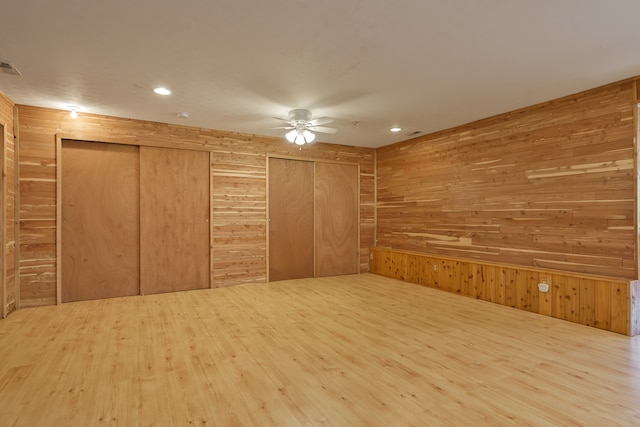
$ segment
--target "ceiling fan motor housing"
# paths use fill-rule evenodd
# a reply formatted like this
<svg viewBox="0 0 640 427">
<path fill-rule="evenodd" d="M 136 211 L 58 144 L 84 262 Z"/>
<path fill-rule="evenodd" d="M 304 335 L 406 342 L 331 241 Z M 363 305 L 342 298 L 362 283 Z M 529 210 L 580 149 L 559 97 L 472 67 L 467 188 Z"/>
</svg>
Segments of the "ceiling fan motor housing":
<svg viewBox="0 0 640 427">
<path fill-rule="evenodd" d="M 303 109 L 294 109 L 289 111 L 289 116 L 290 120 L 297 122 L 307 122 L 311 120 L 311 113 L 309 110 Z"/>
</svg>

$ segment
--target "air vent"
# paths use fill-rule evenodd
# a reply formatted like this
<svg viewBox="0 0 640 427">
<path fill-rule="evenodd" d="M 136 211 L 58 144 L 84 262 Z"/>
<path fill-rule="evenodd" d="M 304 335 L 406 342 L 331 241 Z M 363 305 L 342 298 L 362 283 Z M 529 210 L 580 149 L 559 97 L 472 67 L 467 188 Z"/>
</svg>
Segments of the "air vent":
<svg viewBox="0 0 640 427">
<path fill-rule="evenodd" d="M 0 60 L 0 72 L 7 74 L 19 76 L 21 76 L 21 73 L 17 70 L 13 64 L 6 62 Z"/>
<path fill-rule="evenodd" d="M 422 131 L 415 131 L 413 132 L 407 133 L 406 136 L 410 137 L 418 135 L 422 133 Z"/>
</svg>

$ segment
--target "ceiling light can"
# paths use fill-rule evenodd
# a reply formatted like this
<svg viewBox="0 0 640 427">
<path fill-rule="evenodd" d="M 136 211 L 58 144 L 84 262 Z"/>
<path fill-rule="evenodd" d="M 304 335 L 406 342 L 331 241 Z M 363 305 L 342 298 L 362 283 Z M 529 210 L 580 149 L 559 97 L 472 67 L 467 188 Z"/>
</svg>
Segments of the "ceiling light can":
<svg viewBox="0 0 640 427">
<path fill-rule="evenodd" d="M 169 89 L 162 87 L 156 87 L 155 89 L 154 87 L 154 92 L 159 95 L 167 96 L 171 94 L 171 92 Z"/>
</svg>

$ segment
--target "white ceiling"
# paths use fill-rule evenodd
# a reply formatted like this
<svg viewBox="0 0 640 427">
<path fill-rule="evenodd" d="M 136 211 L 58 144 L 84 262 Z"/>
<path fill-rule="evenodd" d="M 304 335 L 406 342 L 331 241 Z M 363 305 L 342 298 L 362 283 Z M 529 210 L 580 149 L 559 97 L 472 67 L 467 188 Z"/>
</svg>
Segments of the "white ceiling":
<svg viewBox="0 0 640 427">
<path fill-rule="evenodd" d="M 407 139 L 411 132 L 429 133 L 640 74 L 640 1 L 636 0 L 283 0 L 16 0 L 3 2 L 0 11 L 0 59 L 16 66 L 22 77 L 0 74 L 0 91 L 19 104 L 65 109 L 67 104 L 76 104 L 85 112 L 255 134 L 281 136 L 284 131 L 271 129 L 280 125 L 272 116 L 286 117 L 291 108 L 308 108 L 316 117 L 329 116 L 340 131 L 334 135 L 320 134 L 318 140 L 332 143 L 376 147 Z M 165 86 L 174 92 L 169 98 L 152 93 L 155 86 Z M 392 135 L 387 128 L 398 125 L 404 130 Z M 190 113 L 188 119 L 176 117 L 182 111 Z"/>
</svg>

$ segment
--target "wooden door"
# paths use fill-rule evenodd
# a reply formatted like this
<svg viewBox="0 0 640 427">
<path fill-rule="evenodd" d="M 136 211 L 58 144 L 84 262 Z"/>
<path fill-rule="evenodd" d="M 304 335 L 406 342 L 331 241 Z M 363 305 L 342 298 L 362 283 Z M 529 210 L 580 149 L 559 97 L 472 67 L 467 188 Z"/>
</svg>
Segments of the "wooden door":
<svg viewBox="0 0 640 427">
<path fill-rule="evenodd" d="M 140 147 L 141 225 L 141 294 L 148 294 L 206 288 L 210 288 L 210 160 L 207 152 L 151 147 Z"/>
<path fill-rule="evenodd" d="M 314 277 L 314 236 L 313 211 L 314 207 L 313 188 L 314 164 L 310 162 L 284 159 L 269 158 L 269 281 Z"/>
<path fill-rule="evenodd" d="M 354 165 L 333 164 L 317 162 L 315 166 L 315 241 L 316 277 L 320 277 L 359 273 L 359 241 L 359 212 L 359 202 L 358 167 Z"/>
<path fill-rule="evenodd" d="M 138 147 L 93 142 L 64 140 L 62 144 L 62 172 L 61 285 L 63 302 L 114 297 L 139 294 L 139 164 Z"/>
</svg>

